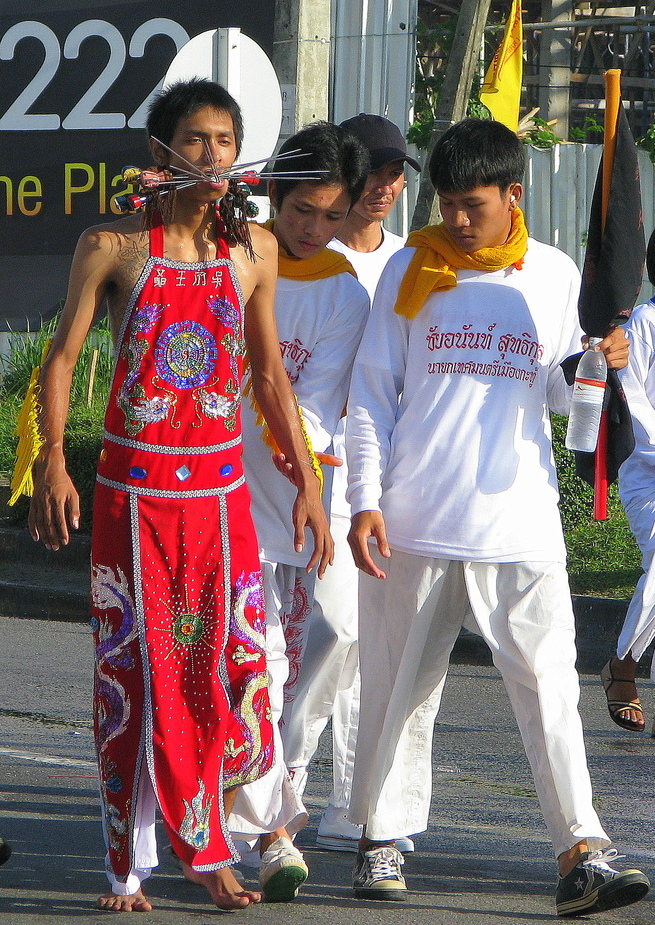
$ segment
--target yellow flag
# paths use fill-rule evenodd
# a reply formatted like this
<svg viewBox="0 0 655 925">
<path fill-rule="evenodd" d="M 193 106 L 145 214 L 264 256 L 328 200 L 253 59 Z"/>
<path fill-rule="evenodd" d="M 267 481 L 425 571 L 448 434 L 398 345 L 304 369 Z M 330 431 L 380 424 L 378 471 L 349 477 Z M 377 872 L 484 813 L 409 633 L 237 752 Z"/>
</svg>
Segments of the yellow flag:
<svg viewBox="0 0 655 925">
<path fill-rule="evenodd" d="M 504 124 L 514 131 L 518 129 L 520 99 L 522 80 L 522 20 L 520 0 L 514 0 L 506 23 L 502 41 L 487 71 L 479 96 L 481 101 L 491 112 L 495 120 Z"/>
</svg>

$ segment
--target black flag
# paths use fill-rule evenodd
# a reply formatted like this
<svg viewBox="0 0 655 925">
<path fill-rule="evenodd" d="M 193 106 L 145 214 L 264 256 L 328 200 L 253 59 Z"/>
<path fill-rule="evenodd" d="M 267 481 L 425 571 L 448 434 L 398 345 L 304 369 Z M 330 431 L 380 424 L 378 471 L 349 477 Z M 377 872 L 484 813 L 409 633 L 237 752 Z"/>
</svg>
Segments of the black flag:
<svg viewBox="0 0 655 925">
<path fill-rule="evenodd" d="M 611 325 L 625 321 L 632 311 L 640 290 L 645 256 L 645 244 L 637 151 L 623 106 L 619 105 L 617 120 L 616 143 L 607 211 L 604 228 L 602 221 L 602 187 L 604 152 L 599 168 L 591 208 L 586 250 L 578 308 L 581 327 L 588 335 L 602 337 Z M 606 408 L 608 428 L 606 470 L 609 485 L 616 479 L 619 467 L 631 453 L 635 446 L 631 416 L 615 370 L 609 370 Z M 575 452 L 577 474 L 591 485 L 595 484 L 595 454 Z M 564 368 L 571 379 L 571 369 Z"/>
<path fill-rule="evenodd" d="M 604 229 L 602 222 L 602 182 L 604 154 L 599 167 L 591 208 L 587 243 L 579 302 L 579 318 L 583 330 L 591 336 L 602 336 L 608 327 L 618 318 L 627 318 L 633 308 L 641 286 L 645 255 L 645 245 L 637 153 L 624 108 L 620 105 L 617 123 L 616 144 L 607 212 Z"/>
</svg>

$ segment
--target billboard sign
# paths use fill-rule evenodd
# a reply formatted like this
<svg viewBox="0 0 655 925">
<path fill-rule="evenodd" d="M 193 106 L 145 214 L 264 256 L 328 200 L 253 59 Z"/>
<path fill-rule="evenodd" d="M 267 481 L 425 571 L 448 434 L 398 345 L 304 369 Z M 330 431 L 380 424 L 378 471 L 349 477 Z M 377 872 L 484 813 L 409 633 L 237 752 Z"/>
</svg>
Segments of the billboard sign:
<svg viewBox="0 0 655 925">
<path fill-rule="evenodd" d="M 48 315 L 64 295 L 71 255 L 82 229 L 117 216 L 115 198 L 126 190 L 120 172 L 131 162 L 144 167 L 150 163 L 144 128 L 149 102 L 162 85 L 171 62 L 192 39 L 209 30 L 236 27 L 270 56 L 273 38 L 274 0 L 245 4 L 240 0 L 197 0 L 193 4 L 176 0 L 113 0 L 101 4 L 92 0 L 38 0 L 27 5 L 21 0 L 3 0 L 0 16 L 0 272 L 0 329 L 23 329 L 41 315 Z"/>
</svg>

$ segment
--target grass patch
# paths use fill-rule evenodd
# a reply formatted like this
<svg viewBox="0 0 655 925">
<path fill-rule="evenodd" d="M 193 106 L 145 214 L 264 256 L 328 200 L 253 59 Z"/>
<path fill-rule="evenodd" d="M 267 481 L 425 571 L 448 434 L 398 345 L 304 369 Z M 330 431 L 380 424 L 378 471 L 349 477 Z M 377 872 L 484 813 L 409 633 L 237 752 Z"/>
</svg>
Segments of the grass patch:
<svg viewBox="0 0 655 925">
<path fill-rule="evenodd" d="M 82 348 L 74 371 L 71 389 L 71 407 L 89 404 L 89 388 L 91 384 L 91 405 L 101 414 L 108 396 L 113 366 L 113 348 L 107 317 L 92 328 Z M 24 397 L 33 368 L 40 364 L 46 342 L 53 337 L 58 321 L 56 316 L 35 333 L 14 333 L 9 336 L 9 353 L 0 360 L 0 395 Z"/>
<path fill-rule="evenodd" d="M 560 506 L 568 555 L 568 568 L 573 593 L 615 598 L 630 598 L 641 572 L 641 554 L 629 528 L 618 494 L 616 483 L 610 486 L 608 493 L 608 515 L 605 521 L 593 521 L 593 490 L 575 474 L 573 455 L 564 447 L 566 419 L 553 414 L 553 443 L 561 495 Z"/>
<path fill-rule="evenodd" d="M 113 363 L 113 352 L 108 324 L 105 320 L 93 328 L 82 350 L 74 372 L 71 393 L 71 401 L 64 442 L 67 469 L 80 495 L 81 514 L 80 531 L 84 533 L 90 532 L 96 465 L 102 442 L 105 405 L 108 397 Z M 10 337 L 10 354 L 2 359 L 2 380 L 0 384 L 0 474 L 9 478 L 13 469 L 17 439 L 15 432 L 16 423 L 32 370 L 40 362 L 45 342 L 54 333 L 56 319 L 44 326 L 36 335 L 15 334 Z M 15 525 L 26 525 L 30 499 L 23 496 L 14 507 L 5 507 L 2 513 Z M 90 381 L 93 386 L 89 396 Z"/>
<path fill-rule="evenodd" d="M 591 521 L 579 524 L 565 534 L 568 553 L 568 565 L 572 591 L 578 594 L 587 594 L 605 597 L 629 599 L 642 572 L 640 551 L 631 533 L 620 503 L 615 497 L 608 504 L 608 518 L 602 522 Z"/>
</svg>

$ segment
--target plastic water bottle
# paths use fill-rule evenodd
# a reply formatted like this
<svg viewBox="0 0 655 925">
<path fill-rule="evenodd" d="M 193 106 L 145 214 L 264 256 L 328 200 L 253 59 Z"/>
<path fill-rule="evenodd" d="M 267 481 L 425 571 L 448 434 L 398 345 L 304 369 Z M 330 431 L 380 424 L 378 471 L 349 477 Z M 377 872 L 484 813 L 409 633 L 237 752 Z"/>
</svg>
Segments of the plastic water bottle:
<svg viewBox="0 0 655 925">
<path fill-rule="evenodd" d="M 589 347 L 583 354 L 577 368 L 565 442 L 567 449 L 585 452 L 594 452 L 597 444 L 607 377 L 607 364 L 604 354 L 590 348 L 601 342 L 602 338 L 592 337 L 589 341 Z"/>
</svg>

